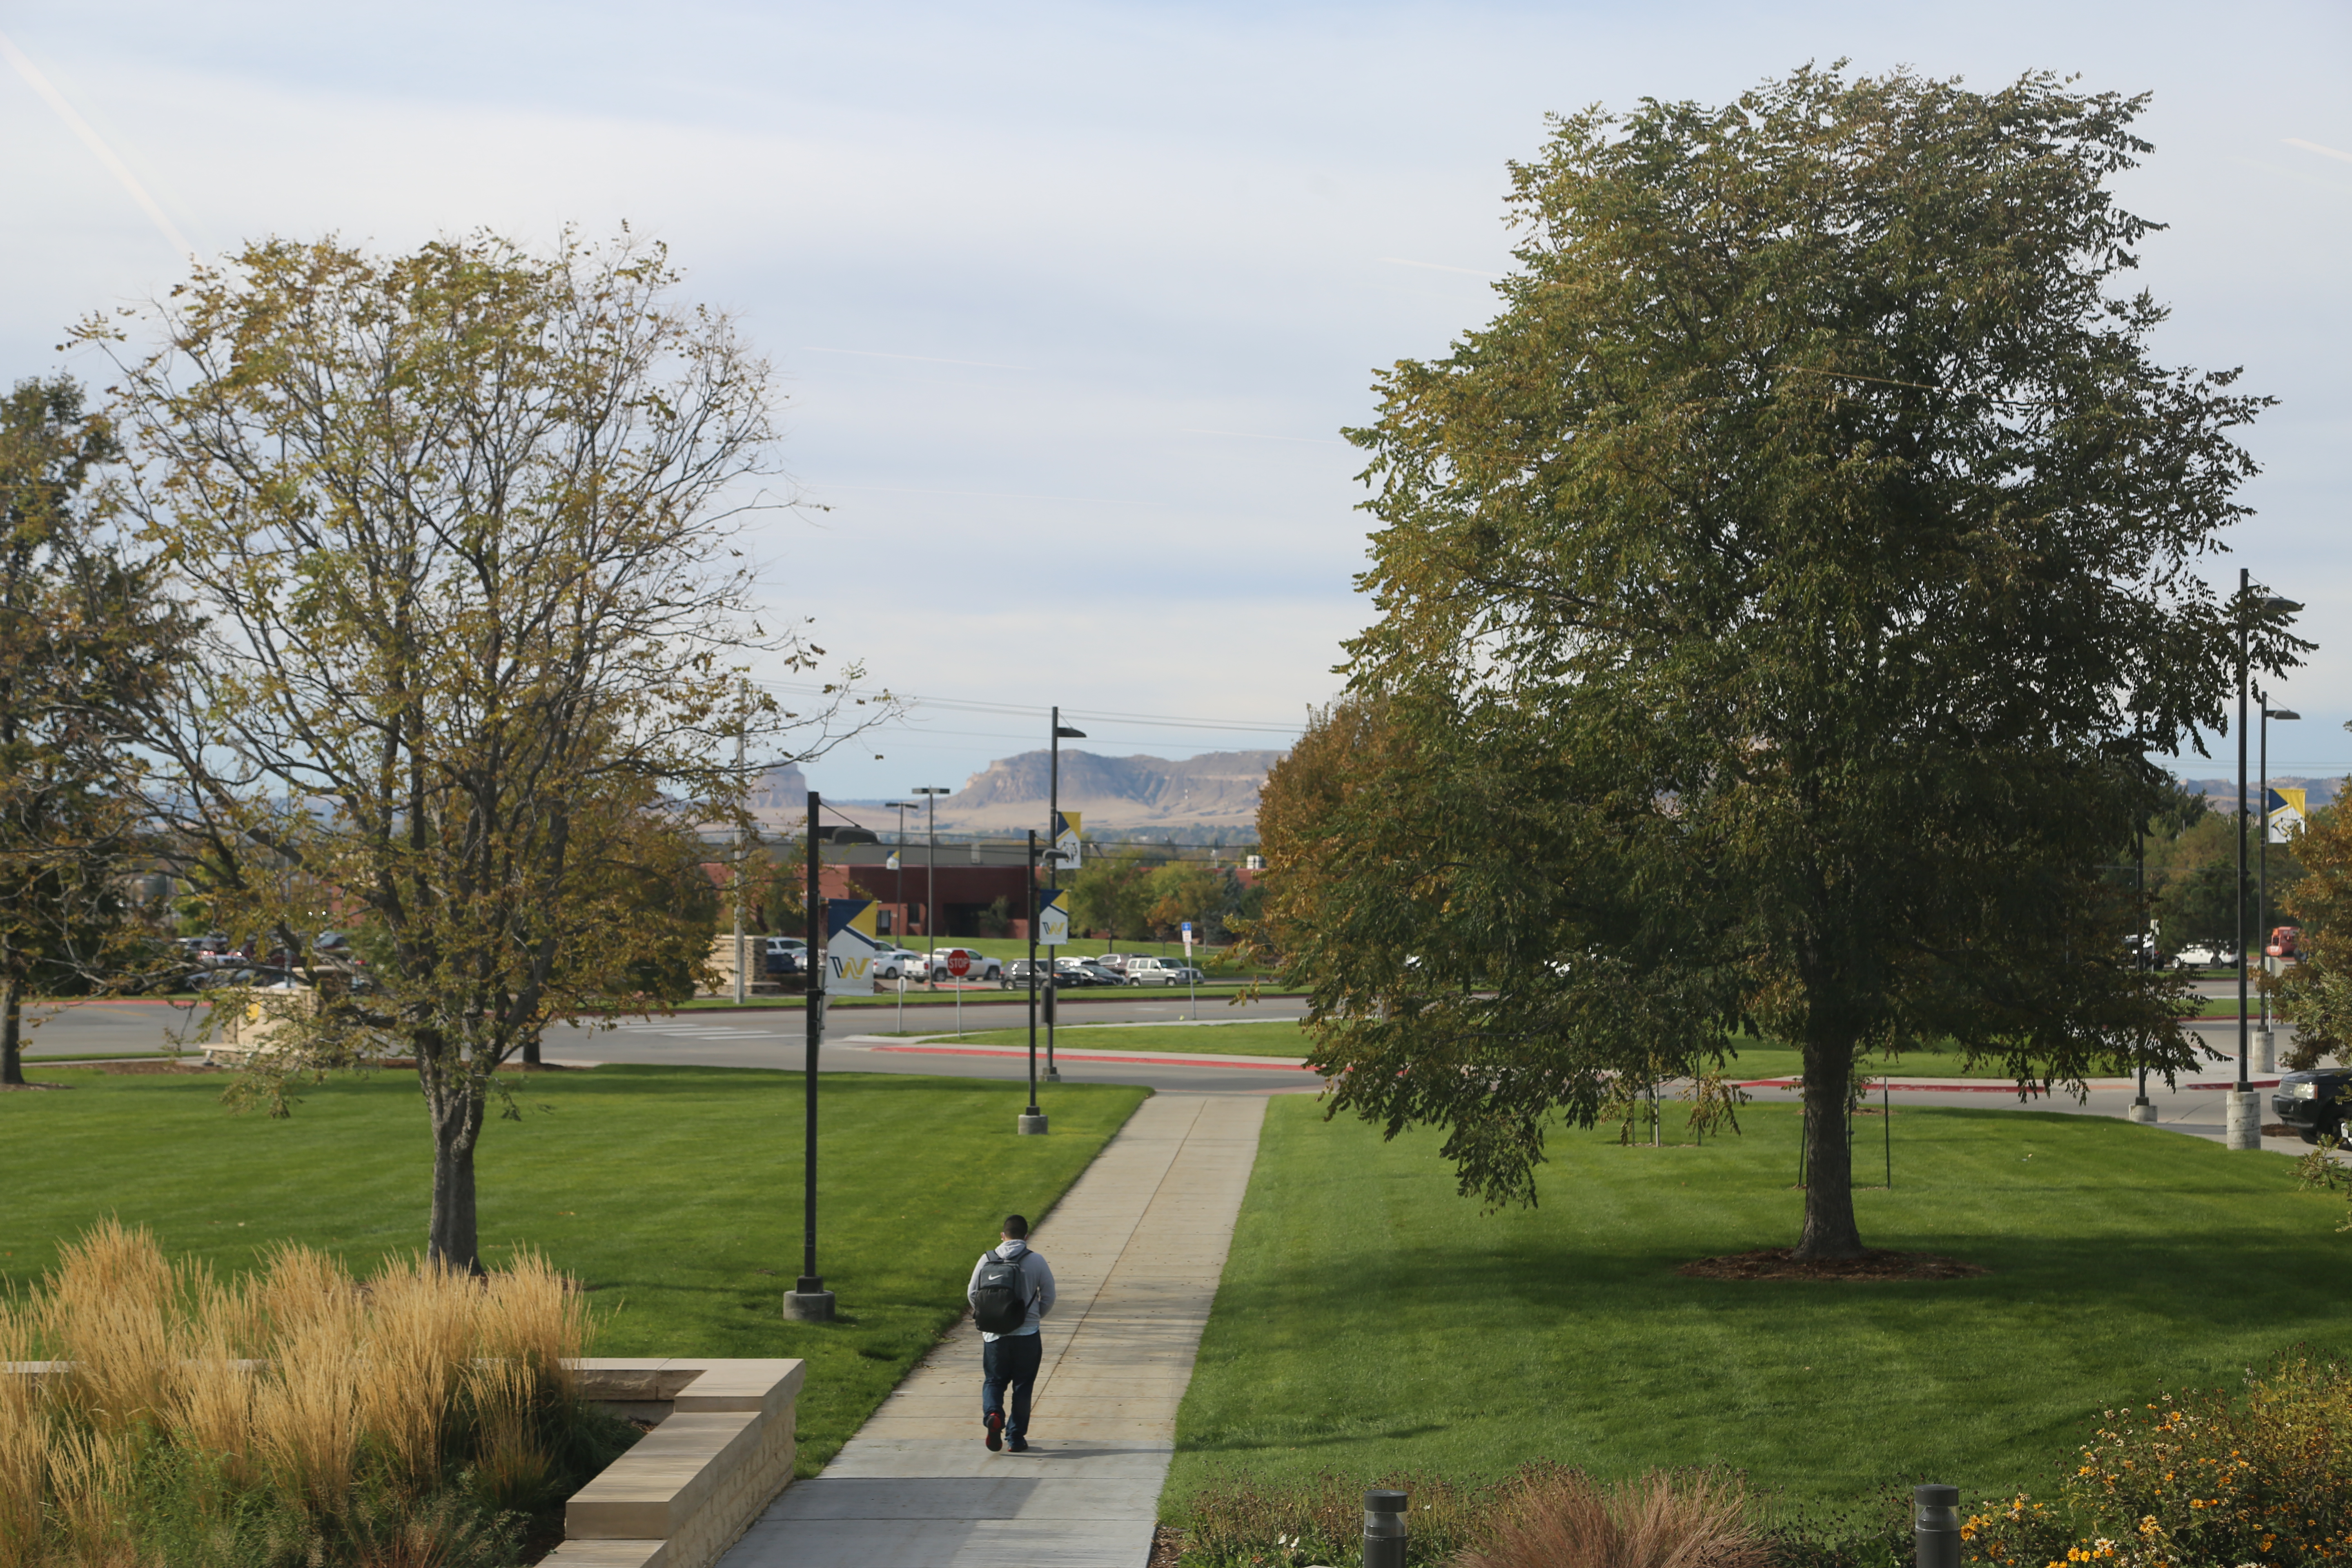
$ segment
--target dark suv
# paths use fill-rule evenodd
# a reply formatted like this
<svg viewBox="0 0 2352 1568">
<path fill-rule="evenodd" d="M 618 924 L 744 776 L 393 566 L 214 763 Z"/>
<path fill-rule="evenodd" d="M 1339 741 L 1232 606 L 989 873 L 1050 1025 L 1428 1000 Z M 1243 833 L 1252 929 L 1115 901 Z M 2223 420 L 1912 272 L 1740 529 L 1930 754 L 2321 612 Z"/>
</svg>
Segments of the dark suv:
<svg viewBox="0 0 2352 1568">
<path fill-rule="evenodd" d="M 2344 1123 L 2347 1110 L 2352 1110 L 2352 1068 L 2338 1068 L 2286 1074 L 2281 1078 L 2272 1101 L 2274 1114 L 2306 1143 L 2315 1143 L 2324 1135 L 2344 1136 Z"/>
</svg>

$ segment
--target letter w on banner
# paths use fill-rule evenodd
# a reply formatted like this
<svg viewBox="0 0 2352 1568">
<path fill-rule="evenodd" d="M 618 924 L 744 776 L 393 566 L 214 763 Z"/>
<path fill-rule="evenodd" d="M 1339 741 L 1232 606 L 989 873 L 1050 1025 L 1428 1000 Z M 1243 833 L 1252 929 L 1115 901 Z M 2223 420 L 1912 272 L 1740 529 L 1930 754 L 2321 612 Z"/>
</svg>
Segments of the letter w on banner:
<svg viewBox="0 0 2352 1568">
<path fill-rule="evenodd" d="M 873 995 L 876 962 L 883 948 L 876 935 L 877 903 L 873 900 L 848 899 L 827 899 L 826 988 L 833 994 Z"/>
<path fill-rule="evenodd" d="M 2284 844 L 2306 827 L 2306 791 L 2303 789 L 2266 789 L 2265 794 L 2265 816 L 2269 842 Z"/>
</svg>

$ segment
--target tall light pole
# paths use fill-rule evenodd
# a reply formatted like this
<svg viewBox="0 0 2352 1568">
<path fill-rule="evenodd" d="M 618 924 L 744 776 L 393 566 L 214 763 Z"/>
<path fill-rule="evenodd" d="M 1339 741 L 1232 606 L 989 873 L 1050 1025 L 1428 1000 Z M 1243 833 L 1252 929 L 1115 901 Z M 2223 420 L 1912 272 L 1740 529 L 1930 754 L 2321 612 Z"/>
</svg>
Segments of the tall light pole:
<svg viewBox="0 0 2352 1568">
<path fill-rule="evenodd" d="M 740 816 L 736 826 L 733 879 L 733 1003 L 740 1007 L 748 1002 L 744 898 L 747 843 L 745 825 Z M 735 745 L 735 774 L 740 783 L 745 769 L 747 720 L 739 712 L 739 727 Z M 748 684 L 742 688 L 743 698 L 748 699 Z"/>
<path fill-rule="evenodd" d="M 1025 863 L 1027 870 L 1028 991 L 1028 1061 L 1029 1096 L 1027 1108 L 1017 1119 L 1016 1131 L 1019 1135 L 1045 1135 L 1049 1124 L 1037 1101 L 1036 1038 L 1038 986 L 1037 942 L 1038 902 L 1034 879 L 1038 857 L 1037 837 L 1034 829 L 1028 831 Z"/>
<path fill-rule="evenodd" d="M 829 1321 L 835 1317 L 835 1294 L 825 1289 L 817 1268 L 818 1068 L 824 1018 L 825 967 L 818 952 L 825 910 L 821 897 L 818 831 L 821 809 L 821 794 L 813 788 L 807 795 L 806 878 L 806 935 L 809 967 L 805 1000 L 803 1259 L 794 1290 L 783 1298 L 783 1316 L 798 1321 Z"/>
<path fill-rule="evenodd" d="M 925 797 L 928 826 L 927 894 L 925 921 L 927 942 L 925 979 L 927 985 L 934 985 L 937 912 L 936 895 L 936 797 L 952 793 L 947 788 L 933 786 L 917 786 L 908 793 Z"/>
<path fill-rule="evenodd" d="M 2251 623 L 2257 615 L 2293 614 L 2304 606 L 2279 596 L 2267 596 L 2257 605 L 2251 600 L 2250 571 L 2242 567 L 2240 590 L 2235 605 L 2238 634 L 2238 673 L 2236 870 L 2234 906 L 2239 1011 L 2237 1074 L 2226 1112 L 2225 1146 L 2234 1150 L 2257 1150 L 2262 1146 L 2259 1100 L 2247 1081 L 2251 1044 L 2249 976 L 2247 966 L 2247 783 Z"/>
<path fill-rule="evenodd" d="M 2257 880 L 2255 939 L 2267 973 L 2267 901 L 2266 873 L 2271 810 L 2267 767 L 2267 725 L 2270 721 L 2299 721 L 2300 714 L 2290 710 L 2270 708 L 2266 693 L 2256 692 L 2260 710 L 2260 805 L 2257 844 Z M 2275 1069 L 2274 1044 L 2270 1017 L 2270 989 L 2266 984 L 2261 998 L 2262 1017 L 2255 1042 L 2256 1068 L 2266 1073 Z"/>
<path fill-rule="evenodd" d="M 1087 738 L 1085 731 L 1061 724 L 1057 704 L 1052 710 L 1049 774 L 1049 847 L 1046 854 L 1050 892 L 1058 889 L 1057 871 L 1064 857 L 1058 847 L 1060 819 L 1058 809 L 1058 743 L 1062 738 Z M 1047 1082 L 1059 1082 L 1054 1054 L 1057 970 L 1049 970 L 1046 982 L 1047 996 L 1046 1005 Z"/>
</svg>

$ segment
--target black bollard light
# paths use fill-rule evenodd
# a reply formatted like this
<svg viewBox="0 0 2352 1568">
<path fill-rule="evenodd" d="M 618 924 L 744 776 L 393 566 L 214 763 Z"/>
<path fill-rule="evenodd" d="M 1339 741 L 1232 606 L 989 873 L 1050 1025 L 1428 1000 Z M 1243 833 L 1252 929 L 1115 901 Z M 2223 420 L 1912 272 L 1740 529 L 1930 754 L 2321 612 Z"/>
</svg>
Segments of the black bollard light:
<svg viewBox="0 0 2352 1568">
<path fill-rule="evenodd" d="M 1958 1491 L 1953 1485 L 1922 1484 L 1915 1487 L 1915 1544 L 1917 1568 L 1959 1568 L 1961 1538 L 1958 1507 Z"/>
<path fill-rule="evenodd" d="M 1363 1568 L 1405 1568 L 1407 1540 L 1405 1515 L 1410 1499 L 1405 1491 L 1370 1489 L 1364 1496 Z"/>
</svg>

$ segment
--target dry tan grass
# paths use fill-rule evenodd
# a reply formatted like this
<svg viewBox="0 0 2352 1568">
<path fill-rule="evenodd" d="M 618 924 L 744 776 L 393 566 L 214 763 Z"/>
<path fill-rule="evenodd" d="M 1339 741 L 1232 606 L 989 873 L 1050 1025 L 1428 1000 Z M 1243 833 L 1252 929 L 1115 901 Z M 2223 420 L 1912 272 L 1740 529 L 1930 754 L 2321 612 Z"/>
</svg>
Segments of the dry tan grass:
<svg viewBox="0 0 2352 1568">
<path fill-rule="evenodd" d="M 181 1349 L 176 1332 L 178 1278 L 152 1238 L 142 1231 L 128 1231 L 110 1216 L 91 1228 L 80 1241 L 61 1248 L 59 1266 L 37 1308 L 56 1358 L 73 1362 L 76 1371 L 68 1386 L 83 1417 L 105 1432 L 121 1433 L 157 1421 L 173 1398 Z"/>
<path fill-rule="evenodd" d="M 570 1361 L 585 1352 L 591 1327 L 583 1304 L 545 1259 L 530 1254 L 485 1281 L 415 1260 L 389 1259 L 364 1286 L 324 1253 L 281 1246 L 259 1276 L 224 1284 L 199 1265 L 173 1267 L 149 1236 L 108 1219 L 62 1251 L 58 1269 L 20 1307 L 0 1300 L 0 1359 L 70 1361 L 70 1375 L 0 1377 L 0 1568 L 67 1561 L 89 1568 L 147 1563 L 136 1542 L 140 1457 L 162 1444 L 198 1462 L 182 1467 L 207 1514 L 227 1496 L 265 1485 L 316 1520 L 347 1520 L 359 1497 L 423 1499 L 451 1480 L 453 1466 L 471 1466 L 499 1499 L 530 1499 L 554 1473 L 546 1433 L 578 1396 Z M 434 1540 L 404 1525 L 375 1543 L 387 1564 L 438 1562 Z"/>
<path fill-rule="evenodd" d="M 410 1486 L 422 1485 L 439 1470 L 445 1436 L 459 1391 L 459 1378 L 482 1338 L 480 1322 L 486 1292 L 472 1279 L 420 1259 L 404 1263 L 390 1259 L 373 1281 L 368 1305 L 370 1375 L 361 1384 L 361 1425 L 380 1441 L 387 1466 Z"/>
<path fill-rule="evenodd" d="M 0 1373 L 0 1568 L 19 1568 L 30 1561 L 40 1530 L 47 1468 L 46 1424 L 39 1411 L 36 1386 L 30 1375 Z M 9 1301 L 0 1300 L 0 1363 L 31 1361 L 35 1338 L 31 1326 Z"/>
<path fill-rule="evenodd" d="M 1676 1475 L 1657 1470 L 1618 1487 L 1602 1486 L 1579 1471 L 1562 1470 L 1531 1479 L 1502 1512 L 1484 1547 L 1457 1555 L 1454 1568 L 1768 1568 L 1769 1553 L 1746 1523 L 1746 1500 L 1737 1482 L 1703 1473 Z"/>
</svg>

